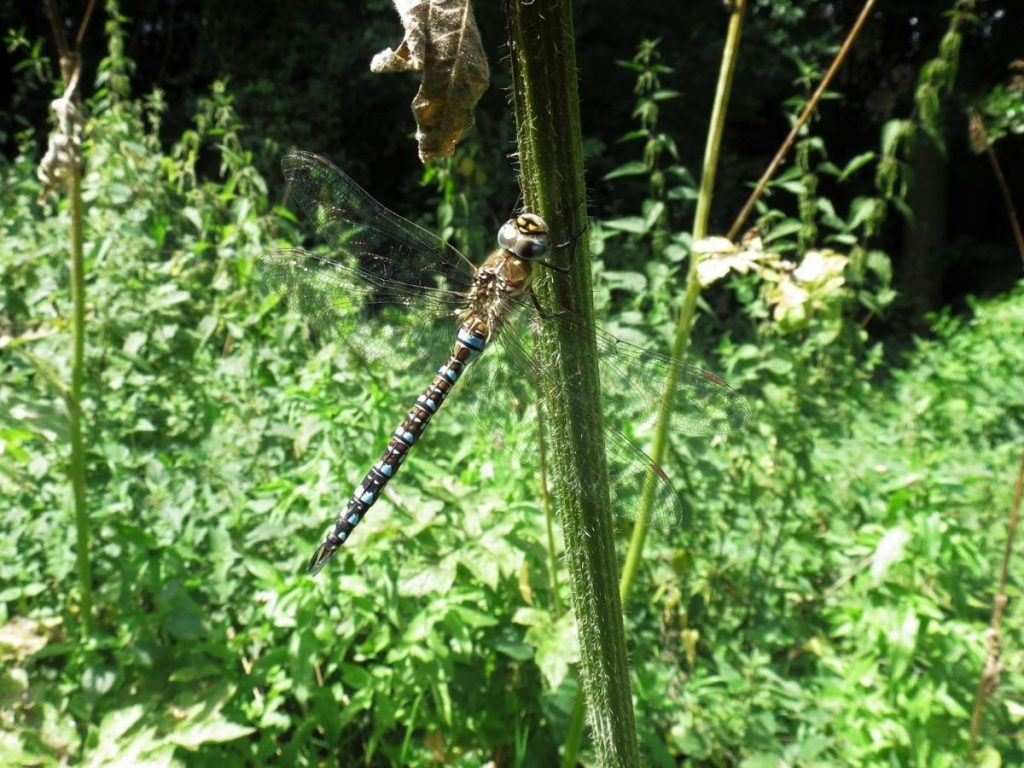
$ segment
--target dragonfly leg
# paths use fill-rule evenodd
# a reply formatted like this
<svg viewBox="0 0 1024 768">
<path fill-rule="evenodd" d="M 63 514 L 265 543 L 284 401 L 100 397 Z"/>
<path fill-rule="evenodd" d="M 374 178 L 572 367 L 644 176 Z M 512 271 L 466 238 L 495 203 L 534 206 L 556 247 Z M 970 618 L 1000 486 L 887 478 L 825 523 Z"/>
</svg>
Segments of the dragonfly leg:
<svg viewBox="0 0 1024 768">
<path fill-rule="evenodd" d="M 531 287 L 527 291 L 535 308 L 540 316 L 545 319 L 549 319 L 566 314 L 566 310 L 562 309 L 554 312 L 549 312 L 542 307 L 538 298 Z"/>
<path fill-rule="evenodd" d="M 563 274 L 567 274 L 570 270 L 570 266 L 563 266 L 555 264 L 555 263 L 543 260 L 536 260 L 535 263 Z"/>
</svg>

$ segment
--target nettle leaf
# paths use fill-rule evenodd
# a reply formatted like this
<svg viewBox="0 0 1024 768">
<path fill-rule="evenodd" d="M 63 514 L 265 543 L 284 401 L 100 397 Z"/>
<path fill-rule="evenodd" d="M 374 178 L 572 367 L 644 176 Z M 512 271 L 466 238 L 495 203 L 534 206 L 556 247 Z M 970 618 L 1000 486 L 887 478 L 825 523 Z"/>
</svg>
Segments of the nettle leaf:
<svg viewBox="0 0 1024 768">
<path fill-rule="evenodd" d="M 877 157 L 875 152 L 871 151 L 859 154 L 850 160 L 841 171 L 838 178 L 839 181 L 844 181 L 851 176 L 858 170 L 868 164 L 874 161 Z"/>
<path fill-rule="evenodd" d="M 623 164 L 603 176 L 602 180 L 606 181 L 621 177 L 647 174 L 649 171 L 647 164 L 640 160 L 636 161 L 631 161 Z"/>
<path fill-rule="evenodd" d="M 619 290 L 624 291 L 632 295 L 640 295 L 646 290 L 647 284 L 647 277 L 641 273 L 630 271 L 605 270 L 602 274 L 603 278 L 608 284 L 611 290 Z"/>
<path fill-rule="evenodd" d="M 640 217 L 633 216 L 631 217 L 623 217 L 604 221 L 603 224 L 608 229 L 623 231 L 631 234 L 642 235 L 647 232 L 646 223 L 644 219 Z"/>
<path fill-rule="evenodd" d="M 394 0 L 405 31 L 405 37 L 397 49 L 386 49 L 374 56 L 370 67 L 372 72 L 423 71 L 423 81 L 411 104 L 418 126 L 417 137 L 421 162 L 453 154 L 456 142 L 474 125 L 473 109 L 489 84 L 489 70 L 470 0 Z"/>
<path fill-rule="evenodd" d="M 403 596 L 415 596 L 420 597 L 432 594 L 444 594 L 451 588 L 455 581 L 456 571 L 456 557 L 447 557 L 430 567 L 415 566 L 412 570 L 402 569 L 402 577 L 399 583 L 398 593 Z"/>
<path fill-rule="evenodd" d="M 897 527 L 887 531 L 877 546 L 872 560 L 871 573 L 876 583 L 882 579 L 891 566 L 902 558 L 906 544 L 910 538 L 910 534 L 901 528 Z"/>
</svg>

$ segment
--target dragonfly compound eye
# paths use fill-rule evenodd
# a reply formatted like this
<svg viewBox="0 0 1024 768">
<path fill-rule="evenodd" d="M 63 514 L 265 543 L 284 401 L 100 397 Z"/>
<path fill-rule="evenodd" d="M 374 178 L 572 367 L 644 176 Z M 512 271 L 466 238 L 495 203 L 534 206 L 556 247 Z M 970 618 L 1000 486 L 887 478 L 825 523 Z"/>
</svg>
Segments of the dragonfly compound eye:
<svg viewBox="0 0 1024 768">
<path fill-rule="evenodd" d="M 545 255 L 549 249 L 550 239 L 546 233 L 536 234 L 529 234 L 521 233 L 515 245 L 513 250 L 518 257 L 525 260 L 537 259 Z"/>
<path fill-rule="evenodd" d="M 500 248 L 512 251 L 521 235 L 520 231 L 514 220 L 510 220 L 501 227 L 498 233 L 497 242 Z"/>
</svg>

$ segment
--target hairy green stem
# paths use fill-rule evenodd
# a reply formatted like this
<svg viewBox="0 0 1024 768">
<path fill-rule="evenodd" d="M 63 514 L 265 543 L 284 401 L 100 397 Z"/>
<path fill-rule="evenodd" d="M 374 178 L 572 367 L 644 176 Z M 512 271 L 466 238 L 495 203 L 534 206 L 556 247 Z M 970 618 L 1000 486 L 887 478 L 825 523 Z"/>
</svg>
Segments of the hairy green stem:
<svg viewBox="0 0 1024 768">
<path fill-rule="evenodd" d="M 81 180 L 80 170 L 76 169 L 70 176 L 68 186 L 71 220 L 71 254 L 72 332 L 71 389 L 68 404 L 71 450 L 70 478 L 72 485 L 76 527 L 76 560 L 81 602 L 81 622 L 83 637 L 92 633 L 92 577 L 90 551 L 90 524 L 86 502 L 85 456 L 81 408 L 85 358 L 85 286 L 83 246 Z"/>
<path fill-rule="evenodd" d="M 600 389 L 595 340 L 574 335 L 566 323 L 542 323 L 536 338 L 539 356 L 546 361 L 539 383 L 553 448 L 549 455 L 552 497 L 561 515 L 572 599 L 579 636 L 581 685 L 588 704 L 597 765 L 606 766 L 639 766 L 639 755 L 616 571 L 614 537 L 604 453 Z M 554 244 L 565 243 L 570 270 L 566 276 L 548 271 L 537 283 L 539 301 L 551 307 L 570 307 L 584 319 L 593 321 L 589 255 L 585 236 L 585 193 L 571 3 L 567 0 L 512 1 L 508 4 L 513 93 L 524 197 L 529 207 L 548 220 Z"/>
<path fill-rule="evenodd" d="M 738 0 L 734 4 L 728 27 L 705 151 L 700 188 L 693 228 L 693 241 L 705 236 L 710 210 L 725 119 L 739 48 L 746 0 Z M 620 599 L 623 603 L 627 600 L 641 560 L 654 501 L 655 487 L 653 477 L 649 477 L 644 487 L 640 506 L 619 584 Z M 684 355 L 689 344 L 700 288 L 697 272 L 698 257 L 695 251 L 691 256 L 683 305 L 677 325 L 671 355 L 678 358 Z M 656 430 L 650 455 L 658 463 L 662 462 L 668 446 L 668 417 L 674 406 L 674 389 L 677 382 L 671 377 L 665 384 L 660 402 Z M 568 738 L 562 764 L 566 768 L 575 765 L 581 739 L 584 701 L 578 697 L 571 718 Z"/>
<path fill-rule="evenodd" d="M 85 441 L 82 434 L 82 384 L 85 379 L 85 258 L 82 245 L 82 169 L 75 163 L 71 163 L 68 170 L 67 187 L 69 212 L 71 220 L 71 293 L 72 312 L 71 385 L 64 396 L 68 407 L 68 424 L 71 435 L 71 465 L 69 469 L 75 513 L 75 557 L 81 603 L 81 629 L 83 638 L 92 635 L 92 564 L 89 555 L 90 529 L 85 494 Z M 79 55 L 67 52 L 59 57 L 66 88 L 77 77 L 76 70 L 80 65 Z"/>
</svg>

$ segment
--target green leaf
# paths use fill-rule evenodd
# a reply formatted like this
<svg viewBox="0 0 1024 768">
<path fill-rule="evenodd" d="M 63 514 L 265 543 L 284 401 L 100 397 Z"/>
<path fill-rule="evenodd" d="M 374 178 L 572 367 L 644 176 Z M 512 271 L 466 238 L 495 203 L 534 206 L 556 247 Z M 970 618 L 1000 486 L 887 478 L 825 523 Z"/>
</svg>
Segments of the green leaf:
<svg viewBox="0 0 1024 768">
<path fill-rule="evenodd" d="M 417 564 L 411 567 L 402 569 L 403 575 L 398 586 L 399 594 L 405 596 L 423 596 L 431 594 L 444 594 L 451 588 L 455 581 L 456 571 L 455 565 L 456 559 L 448 556 L 435 565 L 428 567 Z"/>
<path fill-rule="evenodd" d="M 148 333 L 141 331 L 133 331 L 127 336 L 121 349 L 128 355 L 132 356 L 136 355 L 146 342 L 148 338 Z"/>
<path fill-rule="evenodd" d="M 625 217 L 603 221 L 604 228 L 616 230 L 638 235 L 647 234 L 646 222 L 643 218 L 634 216 L 635 217 Z"/>
<path fill-rule="evenodd" d="M 631 272 L 607 270 L 602 273 L 603 278 L 611 290 L 620 290 L 635 295 L 641 295 L 646 291 L 648 282 L 645 275 L 635 272 Z"/>
<path fill-rule="evenodd" d="M 656 201 L 645 207 L 644 226 L 646 232 L 655 226 L 665 213 L 665 204 L 660 201 Z"/>
<path fill-rule="evenodd" d="M 619 166 L 602 177 L 602 180 L 607 181 L 628 176 L 647 175 L 650 171 L 648 167 L 643 161 L 630 161 Z"/>
<path fill-rule="evenodd" d="M 854 200 L 851 205 L 851 214 L 849 218 L 847 226 L 848 230 L 853 230 L 859 227 L 875 215 L 878 203 L 878 198 L 872 197 L 859 197 Z"/>
<path fill-rule="evenodd" d="M 854 156 L 846 165 L 842 170 L 838 177 L 838 181 L 845 181 L 857 171 L 861 168 L 876 160 L 877 154 L 871 150 Z"/>
<path fill-rule="evenodd" d="M 772 227 L 770 231 L 764 236 L 763 240 L 766 244 L 773 241 L 796 233 L 800 231 L 802 227 L 801 221 L 794 219 L 787 219 L 782 222 Z"/>
<path fill-rule="evenodd" d="M 207 743 L 219 743 L 231 741 L 251 735 L 256 729 L 250 726 L 244 726 L 231 722 L 218 715 L 208 720 L 197 722 L 172 730 L 167 736 L 168 740 L 186 749 L 195 750 Z"/>
</svg>

